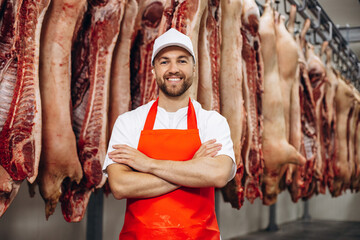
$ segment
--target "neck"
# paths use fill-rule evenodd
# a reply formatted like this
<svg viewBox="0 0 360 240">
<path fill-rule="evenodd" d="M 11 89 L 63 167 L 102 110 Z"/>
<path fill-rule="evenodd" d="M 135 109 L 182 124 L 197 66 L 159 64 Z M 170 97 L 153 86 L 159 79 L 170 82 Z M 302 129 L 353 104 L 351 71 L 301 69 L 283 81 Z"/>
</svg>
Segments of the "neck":
<svg viewBox="0 0 360 240">
<path fill-rule="evenodd" d="M 180 109 L 188 106 L 189 100 L 189 94 L 185 93 L 182 95 L 178 97 L 171 97 L 166 95 L 160 91 L 159 92 L 159 99 L 158 106 L 163 108 L 168 112 L 175 112 Z"/>
</svg>

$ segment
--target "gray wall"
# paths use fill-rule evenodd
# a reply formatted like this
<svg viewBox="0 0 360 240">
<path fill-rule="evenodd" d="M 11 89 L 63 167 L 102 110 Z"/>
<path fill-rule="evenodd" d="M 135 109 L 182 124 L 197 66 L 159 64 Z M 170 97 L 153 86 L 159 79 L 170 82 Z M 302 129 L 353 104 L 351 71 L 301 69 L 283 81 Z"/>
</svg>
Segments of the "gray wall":
<svg viewBox="0 0 360 240">
<path fill-rule="evenodd" d="M 23 183 L 18 195 L 7 211 L 0 220 L 0 239 L 5 240 L 21 240 L 25 239 L 30 240 L 61 240 L 65 239 L 70 240 L 86 240 L 86 215 L 80 223 L 68 223 L 63 219 L 60 206 L 57 207 L 55 214 L 50 217 L 48 221 L 45 220 L 44 203 L 38 192 L 34 198 L 30 198 L 28 193 L 27 184 Z M 263 205 L 258 198 L 252 205 L 247 200 L 243 207 L 239 210 L 232 209 L 229 203 L 224 203 L 220 196 L 220 215 L 219 213 L 221 235 L 224 240 L 251 232 L 266 228 L 268 224 L 269 212 L 269 207 Z M 335 220 L 346 221 L 360 221 L 360 193 L 355 194 L 347 193 L 337 198 L 333 198 L 328 195 L 321 195 L 312 197 L 309 201 L 310 213 L 313 219 Z M 125 204 L 125 200 L 117 201 L 111 195 L 105 199 L 104 204 L 103 239 L 105 240 L 118 239 L 118 235 L 123 223 Z M 297 204 L 292 202 L 288 193 L 284 192 L 278 196 L 277 207 L 277 224 L 293 221 L 302 217 L 303 211 L 303 204 L 300 200 Z"/>
</svg>

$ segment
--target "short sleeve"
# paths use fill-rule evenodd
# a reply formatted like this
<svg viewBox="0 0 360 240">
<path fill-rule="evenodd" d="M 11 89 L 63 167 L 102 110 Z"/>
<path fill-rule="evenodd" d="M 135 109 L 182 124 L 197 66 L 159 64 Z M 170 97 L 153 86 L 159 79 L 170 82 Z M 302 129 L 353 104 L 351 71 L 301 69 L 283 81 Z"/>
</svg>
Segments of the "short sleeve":
<svg viewBox="0 0 360 240">
<path fill-rule="evenodd" d="M 212 111 L 213 112 L 209 112 L 209 115 L 207 120 L 206 129 L 204 135 L 204 142 L 212 139 L 216 139 L 217 142 L 222 144 L 222 148 L 221 149 L 218 153 L 218 155 L 226 155 L 230 157 L 233 161 L 233 174 L 231 178 L 235 177 L 236 171 L 236 165 L 234 152 L 232 138 L 231 140 L 230 128 L 227 121 L 225 117 L 216 112 Z"/>
<path fill-rule="evenodd" d="M 114 150 L 113 145 L 121 144 L 125 144 L 132 147 L 137 148 L 137 144 L 135 130 L 132 125 L 131 122 L 127 121 L 128 117 L 128 113 L 119 116 L 115 122 L 110 139 L 107 152 L 104 163 L 103 167 L 103 171 L 106 176 L 107 176 L 107 170 L 106 172 L 107 167 L 115 162 L 108 157 L 108 153 Z"/>
</svg>

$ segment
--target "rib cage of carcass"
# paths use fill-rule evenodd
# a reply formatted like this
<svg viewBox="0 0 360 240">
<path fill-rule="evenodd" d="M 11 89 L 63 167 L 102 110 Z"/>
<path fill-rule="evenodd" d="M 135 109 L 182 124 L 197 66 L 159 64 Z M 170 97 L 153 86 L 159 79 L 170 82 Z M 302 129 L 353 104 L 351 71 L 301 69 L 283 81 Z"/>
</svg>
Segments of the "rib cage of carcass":
<svg viewBox="0 0 360 240">
<path fill-rule="evenodd" d="M 4 214 L 19 190 L 20 185 L 25 178 L 33 185 L 37 184 L 45 205 L 46 218 L 53 214 L 59 201 L 66 221 L 77 222 L 83 218 L 91 193 L 102 187 L 106 181 L 102 168 L 112 127 L 118 115 L 135 108 L 157 97 L 158 89 L 151 68 L 152 46 L 156 37 L 174 27 L 191 38 L 196 56 L 196 72 L 190 96 L 199 101 L 205 109 L 220 112 L 228 121 L 234 146 L 237 175 L 221 190 L 225 201 L 230 202 L 233 207 L 240 209 L 246 198 L 252 203 L 258 197 L 267 205 L 274 203 L 278 194 L 288 188 L 293 201 L 325 192 L 326 185 L 333 196 L 337 196 L 347 189 L 358 191 L 360 187 L 360 157 L 358 146 L 359 107 L 360 95 L 332 66 L 330 51 L 324 43 L 323 52 L 327 57 L 324 64 L 304 36 L 310 24 L 306 22 L 301 34 L 294 36 L 293 26 L 296 8 L 292 7 L 287 27 L 283 18 L 266 2 L 262 17 L 254 0 L 100 0 L 2 0 L 1 4 L 0 63 L 0 215 Z"/>
</svg>

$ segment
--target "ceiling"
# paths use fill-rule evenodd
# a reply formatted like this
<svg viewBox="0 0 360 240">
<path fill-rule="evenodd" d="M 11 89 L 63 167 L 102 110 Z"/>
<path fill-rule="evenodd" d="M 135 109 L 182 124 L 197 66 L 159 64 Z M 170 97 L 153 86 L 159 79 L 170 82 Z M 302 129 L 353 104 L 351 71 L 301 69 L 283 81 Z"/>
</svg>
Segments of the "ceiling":
<svg viewBox="0 0 360 240">
<path fill-rule="evenodd" d="M 360 0 L 341 0 L 343 1 L 335 0 L 318 0 L 318 2 L 333 22 L 338 28 L 345 27 L 348 23 L 349 27 L 360 27 Z M 359 61 L 360 61 L 360 41 L 355 43 L 349 43 L 350 49 L 356 54 Z M 346 39 L 346 36 L 343 37 Z"/>
</svg>

